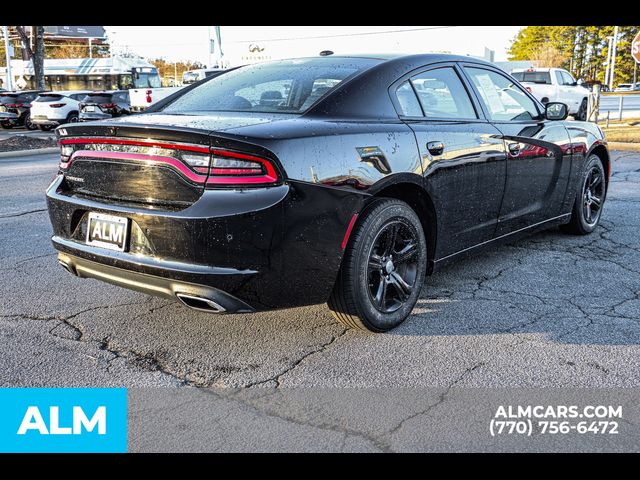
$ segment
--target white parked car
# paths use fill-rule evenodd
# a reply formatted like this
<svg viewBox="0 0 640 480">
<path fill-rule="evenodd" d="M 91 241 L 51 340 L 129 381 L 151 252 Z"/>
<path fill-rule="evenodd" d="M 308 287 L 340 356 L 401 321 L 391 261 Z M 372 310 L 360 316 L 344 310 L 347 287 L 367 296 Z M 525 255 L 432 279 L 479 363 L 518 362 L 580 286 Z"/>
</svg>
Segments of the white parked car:
<svg viewBox="0 0 640 480">
<path fill-rule="evenodd" d="M 88 91 L 59 91 L 55 92 L 43 92 L 31 103 L 31 123 L 37 126 L 43 131 L 47 131 L 61 124 L 77 122 L 79 117 L 79 105 L 81 100 L 87 95 Z"/>
<path fill-rule="evenodd" d="M 640 83 L 620 83 L 615 90 L 615 92 L 637 91 L 640 91 Z"/>
<path fill-rule="evenodd" d="M 539 100 L 544 104 L 551 102 L 561 102 L 568 106 L 569 114 L 574 116 L 578 120 L 586 120 L 589 90 L 582 85 L 583 81 L 576 81 L 574 78 L 567 70 L 558 68 L 531 68 L 529 69 L 514 69 L 510 74 L 518 81 Z"/>
</svg>

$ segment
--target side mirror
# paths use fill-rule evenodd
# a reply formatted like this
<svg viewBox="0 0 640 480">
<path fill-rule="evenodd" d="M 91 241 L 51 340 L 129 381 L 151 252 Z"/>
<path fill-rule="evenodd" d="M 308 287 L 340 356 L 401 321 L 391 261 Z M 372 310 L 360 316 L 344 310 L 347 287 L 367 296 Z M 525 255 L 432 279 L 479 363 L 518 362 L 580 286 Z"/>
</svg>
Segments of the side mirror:
<svg viewBox="0 0 640 480">
<path fill-rule="evenodd" d="M 550 102 L 545 105 L 545 117 L 549 120 L 563 120 L 567 118 L 568 114 L 568 108 L 566 104 L 558 102 Z"/>
<path fill-rule="evenodd" d="M 578 79 L 576 83 L 577 86 L 581 86 L 585 83 L 583 79 Z"/>
</svg>

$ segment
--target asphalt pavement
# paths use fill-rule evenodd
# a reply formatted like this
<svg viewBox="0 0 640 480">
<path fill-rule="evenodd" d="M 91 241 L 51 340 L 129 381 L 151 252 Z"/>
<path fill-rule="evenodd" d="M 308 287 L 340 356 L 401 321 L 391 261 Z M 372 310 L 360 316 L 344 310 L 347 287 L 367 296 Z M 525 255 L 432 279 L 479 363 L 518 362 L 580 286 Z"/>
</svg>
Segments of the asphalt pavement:
<svg viewBox="0 0 640 480">
<path fill-rule="evenodd" d="M 601 226 L 590 237 L 567 236 L 554 229 L 462 261 L 429 278 L 412 316 L 401 326 L 388 334 L 371 334 L 342 328 L 322 305 L 249 315 L 217 316 L 188 310 L 175 301 L 159 299 L 91 280 L 75 278 L 59 267 L 50 241 L 51 231 L 43 192 L 55 174 L 58 159 L 56 154 L 0 159 L 0 366 L 0 386 L 104 386 L 285 387 L 289 386 L 354 387 L 380 386 L 487 387 L 640 387 L 640 153 L 614 152 L 612 183 Z"/>
</svg>

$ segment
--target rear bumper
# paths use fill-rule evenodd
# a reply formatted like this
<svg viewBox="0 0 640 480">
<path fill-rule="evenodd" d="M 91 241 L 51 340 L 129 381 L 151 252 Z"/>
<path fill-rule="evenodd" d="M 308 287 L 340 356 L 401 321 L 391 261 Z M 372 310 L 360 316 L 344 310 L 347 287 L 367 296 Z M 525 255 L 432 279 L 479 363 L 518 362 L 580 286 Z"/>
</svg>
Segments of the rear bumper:
<svg viewBox="0 0 640 480">
<path fill-rule="evenodd" d="M 10 112 L 0 112 L 0 121 L 8 121 L 12 123 L 14 123 L 18 122 L 20 116 L 18 114 Z"/>
<path fill-rule="evenodd" d="M 46 125 L 57 126 L 66 123 L 66 117 L 59 119 L 54 119 L 43 116 L 31 116 L 31 123 L 37 125 Z"/>
<path fill-rule="evenodd" d="M 110 114 L 100 113 L 87 113 L 81 112 L 79 115 L 79 121 L 91 121 L 109 119 L 110 119 L 114 117 Z"/>
<path fill-rule="evenodd" d="M 97 262 L 60 252 L 57 260 L 71 273 L 82 278 L 94 278 L 112 284 L 144 293 L 167 298 L 196 299 L 202 299 L 205 307 L 207 300 L 211 307 L 210 311 L 216 313 L 250 313 L 256 311 L 240 300 L 220 290 L 204 285 L 175 279 L 186 271 L 177 270 L 173 271 L 164 266 L 155 268 L 166 276 L 160 276 L 137 272 L 130 269 L 119 268 L 108 265 L 107 261 Z M 53 242 L 59 250 L 73 250 L 73 247 L 67 248 L 69 242 L 54 237 Z M 207 308 L 198 308 L 203 310 Z"/>
<path fill-rule="evenodd" d="M 181 289 L 198 297 L 211 298 L 229 312 L 257 311 L 322 303 L 327 300 L 333 287 L 343 254 L 341 245 L 352 214 L 360 210 L 366 195 L 339 189 L 294 182 L 277 187 L 239 190 L 206 190 L 200 199 L 189 207 L 179 211 L 161 211 L 65 195 L 57 191 L 62 181 L 61 176 L 52 183 L 47 193 L 47 201 L 54 232 L 53 244 L 68 264 L 73 265 L 80 276 L 95 278 L 151 294 L 174 298 Z M 89 211 L 128 217 L 131 223 L 130 240 L 127 253 L 86 245 L 86 221 Z"/>
</svg>

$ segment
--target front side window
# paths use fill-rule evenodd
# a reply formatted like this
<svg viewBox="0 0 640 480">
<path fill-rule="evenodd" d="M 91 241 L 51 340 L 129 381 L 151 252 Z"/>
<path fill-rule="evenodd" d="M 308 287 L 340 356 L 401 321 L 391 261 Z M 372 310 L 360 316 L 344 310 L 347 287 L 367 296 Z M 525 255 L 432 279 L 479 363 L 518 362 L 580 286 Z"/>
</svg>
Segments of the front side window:
<svg viewBox="0 0 640 480">
<path fill-rule="evenodd" d="M 523 121 L 537 119 L 540 114 L 533 100 L 526 95 L 512 80 L 496 72 L 480 68 L 470 67 L 465 67 L 487 110 L 491 119 L 497 121 Z"/>
<path fill-rule="evenodd" d="M 379 62 L 371 59 L 301 59 L 279 61 L 245 66 L 216 77 L 185 93 L 162 110 L 167 113 L 228 111 L 274 113 L 302 113 L 346 80 L 361 71 Z"/>
<path fill-rule="evenodd" d="M 571 75 L 567 72 L 562 71 L 561 73 L 564 81 L 564 85 L 574 85 L 575 83 L 575 81 Z"/>
<path fill-rule="evenodd" d="M 427 118 L 460 119 L 474 119 L 478 118 L 470 98 L 460 79 L 453 68 L 447 67 L 427 71 L 412 77 L 411 81 Z"/>
</svg>

